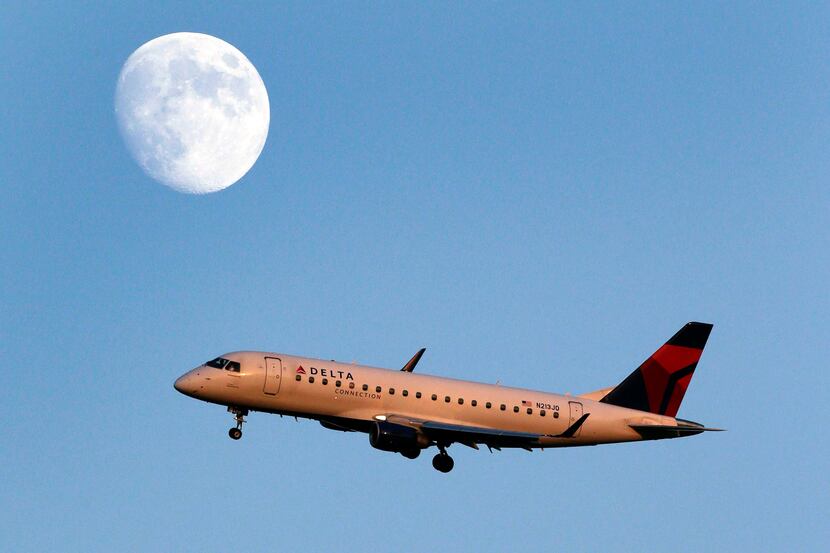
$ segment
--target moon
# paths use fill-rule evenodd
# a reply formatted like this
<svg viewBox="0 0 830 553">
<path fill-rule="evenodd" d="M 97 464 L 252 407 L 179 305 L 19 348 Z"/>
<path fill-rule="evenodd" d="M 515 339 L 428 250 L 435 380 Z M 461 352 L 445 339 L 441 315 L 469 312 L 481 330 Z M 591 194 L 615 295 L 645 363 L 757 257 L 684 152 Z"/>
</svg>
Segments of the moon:
<svg viewBox="0 0 830 553">
<path fill-rule="evenodd" d="M 115 97 L 115 110 L 120 132 L 132 157 L 151 178 L 180 192 L 195 194 L 211 193 L 224 189 L 241 179 L 258 159 L 266 141 L 270 120 L 270 109 L 266 88 L 256 68 L 237 48 L 222 40 L 206 34 L 181 32 L 161 36 L 144 44 L 129 56 L 119 75 Z"/>
</svg>

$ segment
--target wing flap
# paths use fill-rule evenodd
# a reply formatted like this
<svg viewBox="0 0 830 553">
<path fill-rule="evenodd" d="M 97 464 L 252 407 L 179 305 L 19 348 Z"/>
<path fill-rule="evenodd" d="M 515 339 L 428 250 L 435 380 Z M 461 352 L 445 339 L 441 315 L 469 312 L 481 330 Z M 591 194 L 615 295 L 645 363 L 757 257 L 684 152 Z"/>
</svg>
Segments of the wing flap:
<svg viewBox="0 0 830 553">
<path fill-rule="evenodd" d="M 477 449 L 476 444 L 483 444 L 493 448 L 510 447 L 528 448 L 534 446 L 538 447 L 541 434 L 502 430 L 414 419 L 395 415 L 386 417 L 388 421 L 409 426 L 416 428 L 434 441 L 450 443 L 455 442 Z"/>
<path fill-rule="evenodd" d="M 390 422 L 414 428 L 425 435 L 433 441 L 440 443 L 459 443 L 478 450 L 477 444 L 483 444 L 491 448 L 518 448 L 529 449 L 535 447 L 550 447 L 550 439 L 564 438 L 571 439 L 588 418 L 591 413 L 586 413 L 576 421 L 561 434 L 554 435 L 495 429 L 417 419 L 398 415 L 389 415 L 384 419 Z"/>
</svg>

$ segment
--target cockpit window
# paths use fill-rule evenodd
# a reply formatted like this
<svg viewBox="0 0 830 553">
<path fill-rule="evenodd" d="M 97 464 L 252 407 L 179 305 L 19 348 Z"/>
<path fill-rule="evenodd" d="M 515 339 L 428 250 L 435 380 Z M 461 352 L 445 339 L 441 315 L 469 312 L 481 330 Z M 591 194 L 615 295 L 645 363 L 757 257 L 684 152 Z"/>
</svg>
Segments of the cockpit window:
<svg viewBox="0 0 830 553">
<path fill-rule="evenodd" d="M 216 368 L 224 369 L 229 362 L 229 360 L 219 357 L 206 363 L 206 366 Z"/>
<path fill-rule="evenodd" d="M 240 363 L 235 361 L 231 361 L 221 357 L 219 357 L 204 364 L 209 367 L 217 368 L 239 373 L 241 368 Z"/>
</svg>

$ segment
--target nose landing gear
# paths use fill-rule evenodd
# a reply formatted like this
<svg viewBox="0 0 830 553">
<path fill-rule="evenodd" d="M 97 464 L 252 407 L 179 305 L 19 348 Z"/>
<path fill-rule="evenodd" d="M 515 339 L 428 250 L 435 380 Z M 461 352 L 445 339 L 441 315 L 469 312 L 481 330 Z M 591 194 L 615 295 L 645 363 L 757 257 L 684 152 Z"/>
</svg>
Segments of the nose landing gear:
<svg viewBox="0 0 830 553">
<path fill-rule="evenodd" d="M 432 461 L 433 467 L 437 470 L 443 473 L 448 473 L 453 469 L 454 465 L 453 459 L 447 453 L 444 445 L 439 445 L 440 453 L 435 455 Z"/>
<path fill-rule="evenodd" d="M 248 414 L 248 410 L 244 409 L 240 409 L 233 407 L 228 407 L 228 411 L 233 414 L 234 414 L 236 422 L 236 426 L 229 429 L 228 433 L 230 438 L 234 440 L 239 440 L 242 435 L 242 426 L 245 421 L 244 418 Z"/>
</svg>

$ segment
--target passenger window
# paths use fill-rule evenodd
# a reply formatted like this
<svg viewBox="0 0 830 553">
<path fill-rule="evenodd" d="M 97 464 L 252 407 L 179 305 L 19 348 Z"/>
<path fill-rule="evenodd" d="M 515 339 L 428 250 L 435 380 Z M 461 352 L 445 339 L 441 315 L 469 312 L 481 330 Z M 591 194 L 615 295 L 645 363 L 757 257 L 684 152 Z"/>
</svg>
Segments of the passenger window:
<svg viewBox="0 0 830 553">
<path fill-rule="evenodd" d="M 437 399 L 437 395 L 436 394 L 432 394 L 431 399 L 434 401 L 438 400 Z"/>
<path fill-rule="evenodd" d="M 458 403 L 459 405 L 463 405 L 464 401 L 463 398 L 458 398 Z"/>
<path fill-rule="evenodd" d="M 485 409 L 490 409 L 492 406 L 491 402 L 486 402 L 485 407 L 487 408 Z"/>
<path fill-rule="evenodd" d="M 446 402 L 444 403 L 449 403 L 451 400 L 450 396 L 445 396 L 444 401 Z"/>
<path fill-rule="evenodd" d="M 540 416 L 544 417 L 546 413 L 545 410 L 540 410 Z"/>
<path fill-rule="evenodd" d="M 404 397 L 408 396 L 408 390 L 404 389 L 402 392 L 402 394 Z"/>
<path fill-rule="evenodd" d="M 553 418 L 559 418 L 559 412 L 555 411 L 553 413 Z"/>
<path fill-rule="evenodd" d="M 394 388 L 390 388 L 389 391 L 389 395 L 393 395 L 395 394 L 395 390 Z"/>
<path fill-rule="evenodd" d="M 321 382 L 323 385 L 327 385 L 328 381 L 327 378 L 323 378 Z"/>
<path fill-rule="evenodd" d="M 503 411 L 507 410 L 506 409 L 506 405 L 505 404 L 501 404 L 500 406 L 500 410 Z"/>
<path fill-rule="evenodd" d="M 349 387 L 350 389 L 354 389 L 355 385 L 355 383 L 353 382 L 349 382 Z"/>
<path fill-rule="evenodd" d="M 335 386 L 339 388 L 340 386 L 341 388 L 341 382 L 342 381 L 338 380 L 335 382 Z"/>
<path fill-rule="evenodd" d="M 315 377 L 314 376 L 310 376 L 308 379 L 309 384 L 310 383 L 314 383 L 315 379 Z"/>
<path fill-rule="evenodd" d="M 519 411 L 519 407 L 518 406 L 514 406 L 513 411 L 516 413 L 520 412 Z"/>
<path fill-rule="evenodd" d="M 532 414 L 532 408 L 527 408 L 527 413 L 528 415 Z"/>
<path fill-rule="evenodd" d="M 368 389 L 368 385 L 367 384 L 363 384 L 362 386 L 362 390 L 365 391 L 369 390 Z"/>
<path fill-rule="evenodd" d="M 300 374 L 298 374 L 295 376 L 295 380 L 297 381 L 301 381 L 302 378 Z"/>
<path fill-rule="evenodd" d="M 415 399 L 420 399 L 422 396 L 421 392 L 416 392 L 415 397 L 417 398 Z"/>
<path fill-rule="evenodd" d="M 476 407 L 477 405 L 477 400 L 472 400 L 471 402 L 471 406 Z"/>
<path fill-rule="evenodd" d="M 382 386 L 376 386 L 376 393 L 381 393 L 382 388 L 380 387 Z"/>
</svg>

